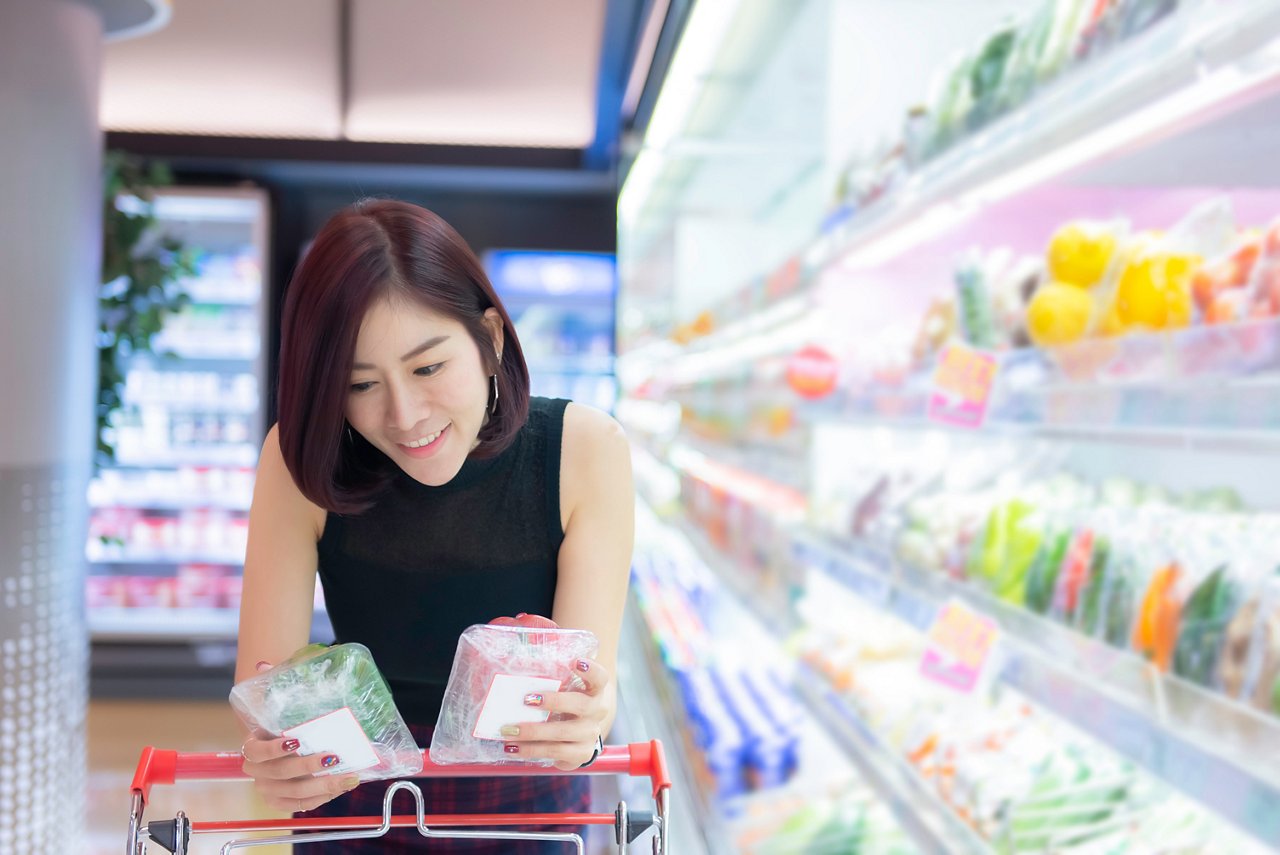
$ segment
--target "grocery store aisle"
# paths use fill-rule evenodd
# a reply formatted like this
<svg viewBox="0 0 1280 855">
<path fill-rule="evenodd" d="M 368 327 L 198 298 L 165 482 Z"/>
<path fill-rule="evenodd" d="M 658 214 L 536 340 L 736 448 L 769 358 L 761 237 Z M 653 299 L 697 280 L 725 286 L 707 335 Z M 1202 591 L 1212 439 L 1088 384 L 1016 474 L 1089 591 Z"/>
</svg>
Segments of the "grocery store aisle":
<svg viewBox="0 0 1280 855">
<path fill-rule="evenodd" d="M 128 789 L 142 748 L 147 745 L 183 751 L 212 751 L 235 750 L 241 741 L 231 709 L 225 702 L 143 701 L 96 700 L 90 704 L 88 718 L 88 855 L 116 855 L 123 850 L 127 827 L 129 800 Z M 196 819 L 226 819 L 282 816 L 269 810 L 245 783 L 237 782 L 207 782 L 155 788 L 145 816 L 155 819 L 172 818 L 179 809 Z M 209 836 L 197 839 L 195 852 L 215 852 L 226 839 Z M 289 852 L 289 847 L 265 847 L 254 851 L 275 855 Z"/>
</svg>

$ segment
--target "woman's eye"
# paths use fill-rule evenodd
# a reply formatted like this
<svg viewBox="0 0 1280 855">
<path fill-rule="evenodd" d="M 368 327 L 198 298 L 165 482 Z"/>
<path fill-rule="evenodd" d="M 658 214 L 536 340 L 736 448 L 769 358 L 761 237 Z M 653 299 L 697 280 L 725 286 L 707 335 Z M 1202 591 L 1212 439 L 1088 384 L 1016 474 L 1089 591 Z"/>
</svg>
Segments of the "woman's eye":
<svg viewBox="0 0 1280 855">
<path fill-rule="evenodd" d="M 353 384 L 350 387 L 350 391 L 356 393 L 365 392 L 373 386 L 373 382 L 362 382 Z"/>
<path fill-rule="evenodd" d="M 444 363 L 435 364 L 416 369 L 414 373 L 419 376 L 431 376 L 437 373 L 442 368 Z"/>
</svg>

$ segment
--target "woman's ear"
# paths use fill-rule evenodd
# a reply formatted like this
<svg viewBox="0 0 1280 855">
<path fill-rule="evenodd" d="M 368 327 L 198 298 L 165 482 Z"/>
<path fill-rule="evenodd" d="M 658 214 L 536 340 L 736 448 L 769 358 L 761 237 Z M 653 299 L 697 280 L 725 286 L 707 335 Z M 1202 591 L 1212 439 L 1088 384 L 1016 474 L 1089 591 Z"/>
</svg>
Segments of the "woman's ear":
<svg viewBox="0 0 1280 855">
<path fill-rule="evenodd" d="M 501 315 L 496 308 L 490 307 L 484 311 L 484 322 L 490 334 L 492 340 L 497 361 L 501 361 L 505 341 L 504 334 L 504 327 Z"/>
</svg>

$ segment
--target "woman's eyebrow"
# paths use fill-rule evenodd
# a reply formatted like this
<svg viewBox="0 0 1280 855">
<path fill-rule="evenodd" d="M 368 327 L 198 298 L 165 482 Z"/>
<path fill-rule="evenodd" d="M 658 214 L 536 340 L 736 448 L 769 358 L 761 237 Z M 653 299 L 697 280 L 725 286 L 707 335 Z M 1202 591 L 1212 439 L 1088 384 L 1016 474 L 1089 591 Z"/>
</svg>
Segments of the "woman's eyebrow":
<svg viewBox="0 0 1280 855">
<path fill-rule="evenodd" d="M 449 335 L 440 335 L 427 340 L 399 358 L 403 363 L 448 340 Z M 375 366 L 365 363 L 352 363 L 352 370 L 374 370 Z"/>
</svg>

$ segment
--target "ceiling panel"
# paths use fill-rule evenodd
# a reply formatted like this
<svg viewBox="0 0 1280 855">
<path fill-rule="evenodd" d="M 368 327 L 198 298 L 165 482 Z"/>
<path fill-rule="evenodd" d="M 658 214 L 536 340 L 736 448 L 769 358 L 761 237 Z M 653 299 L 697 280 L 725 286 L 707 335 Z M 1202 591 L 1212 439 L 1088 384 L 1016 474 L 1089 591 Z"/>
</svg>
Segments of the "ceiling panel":
<svg viewBox="0 0 1280 855">
<path fill-rule="evenodd" d="M 168 27 L 145 37 L 108 44 L 105 49 L 100 121 L 106 130 L 186 134 L 334 138 L 341 134 L 339 0 L 176 0 Z"/>
<path fill-rule="evenodd" d="M 597 84 L 606 1 L 599 0 L 354 0 L 352 10 L 350 91 L 346 130 L 348 139 L 430 143 L 568 147 L 589 146 L 595 134 Z"/>
</svg>

